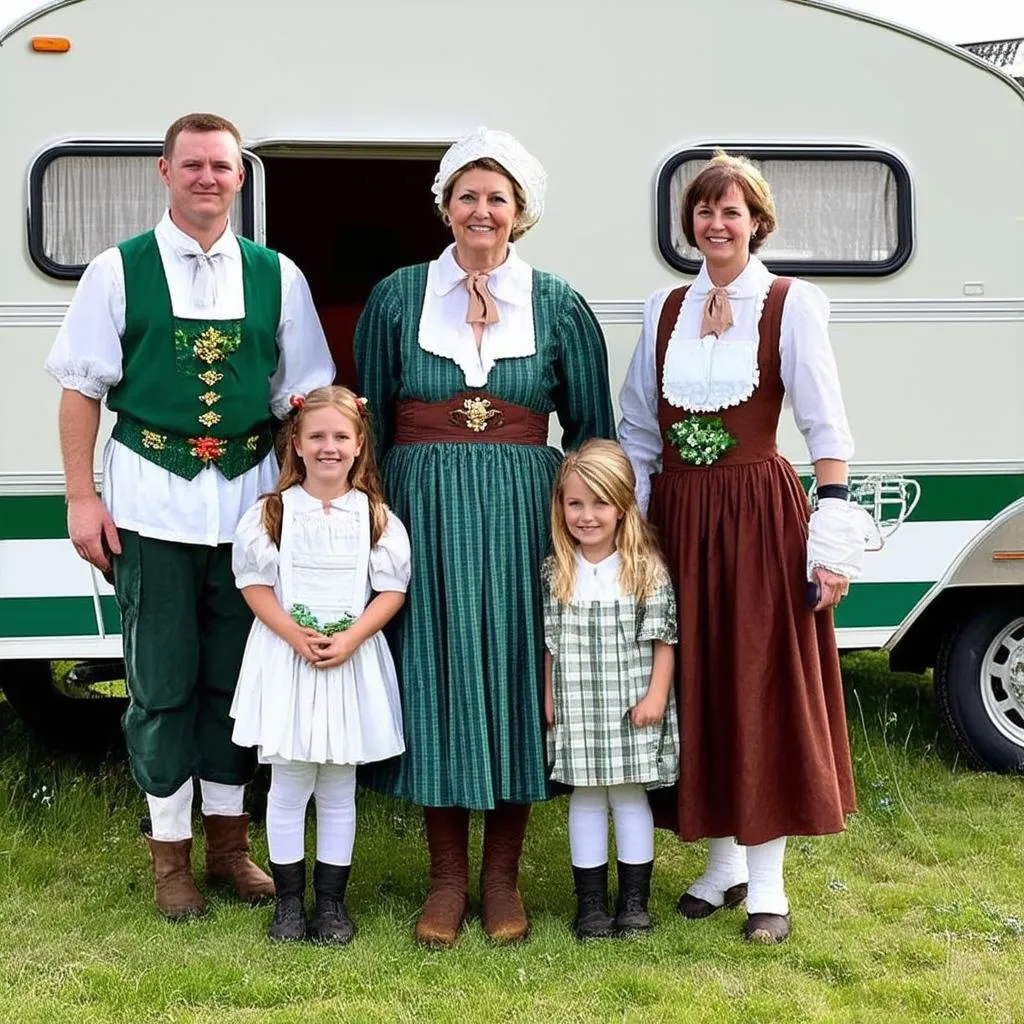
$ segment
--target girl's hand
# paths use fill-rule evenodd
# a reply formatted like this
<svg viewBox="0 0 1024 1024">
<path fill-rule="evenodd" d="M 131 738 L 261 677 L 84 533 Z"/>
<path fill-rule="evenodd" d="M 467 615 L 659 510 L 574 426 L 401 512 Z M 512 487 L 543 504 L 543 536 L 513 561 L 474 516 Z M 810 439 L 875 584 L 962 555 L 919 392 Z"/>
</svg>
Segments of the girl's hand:
<svg viewBox="0 0 1024 1024">
<path fill-rule="evenodd" d="M 850 581 L 847 577 L 834 573 L 821 567 L 814 567 L 813 574 L 820 587 L 821 595 L 818 604 L 812 609 L 816 612 L 824 609 L 836 607 L 844 596 L 848 593 Z"/>
<path fill-rule="evenodd" d="M 546 724 L 549 729 L 555 726 L 555 712 L 554 708 L 553 695 L 547 688 L 544 695 L 544 715 Z"/>
<path fill-rule="evenodd" d="M 285 638 L 297 653 L 312 664 L 317 665 L 322 657 L 322 645 L 328 642 L 328 638 L 311 628 L 300 626 L 296 622 Z"/>
<path fill-rule="evenodd" d="M 631 709 L 630 714 L 632 723 L 635 727 L 640 728 L 657 724 L 663 720 L 667 701 L 648 694 Z"/>
<path fill-rule="evenodd" d="M 314 663 L 316 668 L 326 669 L 339 666 L 351 658 L 358 646 L 347 631 L 341 631 L 328 638 L 323 638 L 319 644 L 320 660 Z"/>
</svg>

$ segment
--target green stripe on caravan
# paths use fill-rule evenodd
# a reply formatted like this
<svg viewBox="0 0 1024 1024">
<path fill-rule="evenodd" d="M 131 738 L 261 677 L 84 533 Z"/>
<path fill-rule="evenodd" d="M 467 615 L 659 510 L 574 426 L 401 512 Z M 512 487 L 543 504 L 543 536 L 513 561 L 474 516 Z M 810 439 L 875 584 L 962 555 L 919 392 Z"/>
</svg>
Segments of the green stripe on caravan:
<svg viewBox="0 0 1024 1024">
<path fill-rule="evenodd" d="M 908 522 L 988 521 L 1013 502 L 1024 496 L 1024 474 L 981 474 L 933 475 L 906 473 L 901 475 L 917 481 L 921 489 L 920 499 Z M 0 496 L 0 540 L 63 538 L 67 536 L 64 502 L 62 495 Z M 801 477 L 805 487 L 810 487 L 811 477 Z"/>
<path fill-rule="evenodd" d="M 55 636 L 98 636 L 93 598 L 89 597 L 0 598 L 0 638 Z M 120 633 L 120 619 L 115 599 L 108 595 L 100 599 L 105 633 L 115 635 Z"/>
</svg>

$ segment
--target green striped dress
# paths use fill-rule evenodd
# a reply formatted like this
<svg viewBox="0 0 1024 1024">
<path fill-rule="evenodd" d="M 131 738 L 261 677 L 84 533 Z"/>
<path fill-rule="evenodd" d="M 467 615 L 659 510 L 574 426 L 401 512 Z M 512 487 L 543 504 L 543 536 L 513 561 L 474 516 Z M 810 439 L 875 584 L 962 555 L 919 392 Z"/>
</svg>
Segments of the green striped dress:
<svg viewBox="0 0 1024 1024">
<path fill-rule="evenodd" d="M 440 402 L 468 389 L 462 371 L 453 361 L 421 350 L 417 339 L 428 269 L 426 264 L 401 269 L 376 285 L 356 329 L 355 354 L 362 387 L 378 430 L 378 448 L 388 501 L 411 535 L 413 572 L 406 605 L 390 636 L 402 692 L 406 753 L 400 758 L 367 767 L 361 778 L 370 787 L 424 805 L 490 809 L 500 802 L 529 803 L 548 796 L 543 715 L 543 599 L 539 571 L 549 545 L 549 495 L 561 455 L 552 447 L 476 442 L 392 446 L 395 406 L 402 399 Z M 534 270 L 532 299 L 536 341 L 535 355 L 497 360 L 483 390 L 541 413 L 556 412 L 564 430 L 563 445 L 570 449 L 590 437 L 615 437 L 603 333 L 585 301 L 558 277 Z"/>
</svg>

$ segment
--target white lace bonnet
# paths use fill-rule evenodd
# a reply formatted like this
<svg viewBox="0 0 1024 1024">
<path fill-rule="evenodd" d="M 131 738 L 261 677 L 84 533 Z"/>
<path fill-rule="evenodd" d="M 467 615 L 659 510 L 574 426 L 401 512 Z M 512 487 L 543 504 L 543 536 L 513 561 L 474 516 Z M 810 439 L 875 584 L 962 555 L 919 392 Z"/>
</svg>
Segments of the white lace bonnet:
<svg viewBox="0 0 1024 1024">
<path fill-rule="evenodd" d="M 506 132 L 480 127 L 451 145 L 442 158 L 432 188 L 437 206 L 442 207 L 444 187 L 468 163 L 485 157 L 497 161 L 521 188 L 525 196 L 525 208 L 521 214 L 521 233 L 539 222 L 543 213 L 547 176 L 540 162 L 529 153 L 515 137 Z"/>
</svg>

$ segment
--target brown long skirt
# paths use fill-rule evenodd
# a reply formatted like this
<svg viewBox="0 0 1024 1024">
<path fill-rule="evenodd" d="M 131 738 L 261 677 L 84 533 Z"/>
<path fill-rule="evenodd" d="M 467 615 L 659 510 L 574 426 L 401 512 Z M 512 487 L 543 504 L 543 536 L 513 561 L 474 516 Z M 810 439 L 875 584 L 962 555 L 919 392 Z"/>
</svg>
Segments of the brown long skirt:
<svg viewBox="0 0 1024 1024">
<path fill-rule="evenodd" d="M 658 529 L 668 565 L 677 586 L 680 631 L 676 678 L 681 734 L 681 774 L 677 789 L 653 794 L 657 824 L 675 830 L 683 840 L 732 835 L 742 844 L 755 845 L 782 836 L 838 833 L 856 806 L 839 664 L 831 611 L 812 613 L 805 602 L 805 564 L 808 510 L 806 498 L 793 467 L 777 455 L 762 461 L 699 467 L 674 465 L 652 478 L 651 521 Z"/>
</svg>

